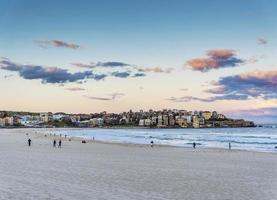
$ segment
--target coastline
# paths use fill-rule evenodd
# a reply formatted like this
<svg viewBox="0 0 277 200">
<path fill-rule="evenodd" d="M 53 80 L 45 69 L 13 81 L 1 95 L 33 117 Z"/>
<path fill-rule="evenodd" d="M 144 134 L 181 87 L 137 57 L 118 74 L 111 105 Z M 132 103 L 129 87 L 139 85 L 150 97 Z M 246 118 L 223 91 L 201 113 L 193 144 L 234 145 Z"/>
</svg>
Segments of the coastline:
<svg viewBox="0 0 277 200">
<path fill-rule="evenodd" d="M 60 135 L 51 135 L 47 132 L 52 130 L 52 128 L 41 128 L 37 129 L 31 128 L 33 129 L 25 129 L 27 130 L 31 130 L 31 135 L 29 135 L 29 136 L 42 139 L 50 139 L 51 141 L 55 139 L 57 140 L 61 139 L 63 141 L 68 141 L 70 138 L 71 142 L 79 142 L 86 141 L 86 143 L 91 144 L 100 144 L 115 145 L 132 147 L 142 147 L 146 148 L 150 147 L 150 144 L 144 144 L 128 142 L 114 141 L 100 140 L 94 139 L 78 136 L 73 136 L 67 135 L 66 139 L 63 134 L 61 138 Z M 197 150 L 206 151 L 216 151 L 237 152 L 248 152 L 259 153 L 272 154 L 276 154 L 277 152 L 277 151 L 260 151 L 248 149 L 235 149 L 229 150 L 227 146 L 225 147 L 227 148 L 213 147 L 207 147 L 199 145 L 198 147 L 197 145 Z M 154 144 L 154 147 L 165 148 L 174 148 L 189 149 L 193 149 L 192 147 L 184 146 L 179 146 L 167 144 Z M 95 130 L 95 128 L 58 128 L 58 130 L 86 130 L 90 129 Z M 15 129 L 9 129 L 12 130 L 17 130 Z M 20 130 L 25 130 L 23 129 L 17 129 Z M 47 137 L 44 136 L 47 135 Z"/>
</svg>

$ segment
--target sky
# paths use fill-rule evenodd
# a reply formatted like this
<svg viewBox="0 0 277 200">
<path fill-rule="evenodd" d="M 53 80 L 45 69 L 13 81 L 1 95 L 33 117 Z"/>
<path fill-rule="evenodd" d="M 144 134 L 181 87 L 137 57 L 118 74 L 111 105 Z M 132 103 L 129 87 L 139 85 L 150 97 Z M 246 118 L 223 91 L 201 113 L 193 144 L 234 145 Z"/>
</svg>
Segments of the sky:
<svg viewBox="0 0 277 200">
<path fill-rule="evenodd" d="M 215 110 L 231 117 L 244 118 L 261 122 L 277 122 L 277 63 L 276 59 L 277 47 L 277 0 L 210 0 L 116 0 L 81 0 L 77 1 L 69 0 L 49 1 L 35 0 L 10 0 L 0 2 L 0 110 L 9 110 L 43 112 L 91 113 L 104 111 L 117 112 L 132 110 L 164 109 Z"/>
</svg>

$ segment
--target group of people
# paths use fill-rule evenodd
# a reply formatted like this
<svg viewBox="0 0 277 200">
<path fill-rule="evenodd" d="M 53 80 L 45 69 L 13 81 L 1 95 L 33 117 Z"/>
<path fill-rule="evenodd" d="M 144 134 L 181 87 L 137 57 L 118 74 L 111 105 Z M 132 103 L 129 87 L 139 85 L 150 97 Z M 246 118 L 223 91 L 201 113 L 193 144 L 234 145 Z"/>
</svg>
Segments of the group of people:
<svg viewBox="0 0 277 200">
<path fill-rule="evenodd" d="M 58 144 L 58 148 L 61 148 L 62 143 L 61 139 L 59 139 Z M 53 143 L 53 147 L 56 147 L 56 143 L 57 143 L 55 139 L 54 139 Z"/>
<path fill-rule="evenodd" d="M 62 144 L 62 140 L 60 139 L 59 138 L 58 144 L 58 148 L 61 148 Z M 53 147 L 56 147 L 57 146 L 57 142 L 55 138 L 53 141 Z M 29 138 L 27 142 L 28 142 L 28 145 L 30 148 L 32 140 Z"/>
</svg>

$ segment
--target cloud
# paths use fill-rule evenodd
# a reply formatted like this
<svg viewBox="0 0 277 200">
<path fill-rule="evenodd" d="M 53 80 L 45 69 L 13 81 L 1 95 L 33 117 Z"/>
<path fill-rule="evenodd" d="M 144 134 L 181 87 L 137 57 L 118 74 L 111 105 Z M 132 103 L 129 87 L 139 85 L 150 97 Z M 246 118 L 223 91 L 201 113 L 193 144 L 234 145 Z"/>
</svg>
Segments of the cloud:
<svg viewBox="0 0 277 200">
<path fill-rule="evenodd" d="M 119 98 L 120 98 L 126 94 L 123 93 L 116 92 L 114 93 L 106 95 L 110 97 L 106 97 L 90 96 L 85 96 L 87 95 L 83 96 L 89 99 L 94 100 L 108 101 L 115 100 Z"/>
<path fill-rule="evenodd" d="M 123 93 L 116 92 L 108 95 L 112 97 L 110 98 L 114 100 L 121 97 L 125 95 L 124 93 Z"/>
<path fill-rule="evenodd" d="M 99 62 L 96 64 L 97 66 L 106 67 L 123 67 L 130 66 L 130 64 L 122 63 L 124 62 L 118 62 L 112 61 L 110 62 Z"/>
<path fill-rule="evenodd" d="M 228 49 L 213 49 L 215 50 L 211 50 L 207 51 L 207 57 L 205 58 L 195 58 L 187 61 L 185 66 L 189 66 L 192 70 L 204 72 L 206 72 L 212 69 L 216 69 L 230 67 L 234 67 L 244 63 L 245 61 L 236 57 L 236 54 L 234 50 Z"/>
<path fill-rule="evenodd" d="M 136 67 L 138 71 L 143 72 L 147 72 L 162 73 L 170 73 L 175 69 L 173 68 L 166 68 L 164 69 L 159 67 L 147 68 Z"/>
<path fill-rule="evenodd" d="M 77 67 L 84 68 L 88 68 L 103 67 L 107 68 L 120 67 L 127 67 L 132 65 L 122 62 L 110 61 L 108 62 L 96 62 L 98 63 L 91 62 L 87 64 L 78 62 L 79 63 L 70 63 L 73 65 Z"/>
<path fill-rule="evenodd" d="M 166 98 L 165 100 L 171 101 L 174 102 L 187 102 L 195 100 L 205 102 L 211 102 L 211 100 L 203 98 L 201 98 L 190 96 L 184 96 L 180 97 L 174 97 Z"/>
<path fill-rule="evenodd" d="M 178 90 L 182 91 L 188 91 L 190 89 L 186 88 L 182 88 Z"/>
<path fill-rule="evenodd" d="M 269 42 L 264 38 L 259 37 L 258 39 L 257 37 L 257 43 L 260 45 L 265 45 Z"/>
<path fill-rule="evenodd" d="M 16 72 L 18 73 L 20 77 L 25 78 L 23 79 L 33 80 L 37 79 L 42 81 L 42 83 L 57 83 L 76 82 L 81 81 L 85 79 L 89 79 L 100 80 L 104 79 L 107 75 L 103 74 L 95 74 L 91 71 L 80 72 L 72 73 L 68 72 L 68 70 L 56 67 L 46 67 L 38 65 L 24 65 L 15 63 L 9 60 L 0 60 L 0 68 L 4 70 Z"/>
<path fill-rule="evenodd" d="M 117 72 L 112 72 L 111 75 L 115 77 L 122 78 L 126 78 L 130 76 L 130 73 L 128 72 L 121 72 L 115 71 Z"/>
<path fill-rule="evenodd" d="M 257 123 L 277 123 L 277 107 L 268 107 L 264 108 L 250 109 L 234 110 L 226 112 L 227 115 L 233 118 L 241 118 L 255 121 Z"/>
<path fill-rule="evenodd" d="M 34 42 L 40 46 L 40 47 L 45 48 L 50 47 L 48 46 L 55 47 L 61 47 L 65 48 L 74 49 L 74 50 L 82 48 L 82 46 L 77 44 L 65 42 L 66 41 L 56 40 L 35 40 Z"/>
<path fill-rule="evenodd" d="M 144 73 L 136 73 L 131 77 L 143 77 L 147 75 Z"/>
<path fill-rule="evenodd" d="M 83 64 L 85 63 L 71 63 L 72 65 L 80 68 L 95 68 L 96 67 L 95 63 Z"/>
<path fill-rule="evenodd" d="M 85 97 L 92 100 L 99 100 L 104 101 L 108 101 L 113 100 L 111 98 L 103 97 L 89 96 L 83 96 Z"/>
<path fill-rule="evenodd" d="M 224 77 L 220 78 L 217 82 L 213 83 L 214 88 L 205 91 L 212 94 L 223 95 L 216 98 L 228 99 L 232 99 L 237 100 L 237 97 L 244 95 L 243 100 L 253 98 L 272 99 L 277 98 L 277 70 L 271 70 L 267 71 L 254 71 L 237 75 Z M 238 99 L 241 100 L 243 99 Z"/>
<path fill-rule="evenodd" d="M 166 100 L 174 102 L 187 102 L 194 101 L 209 102 L 213 102 L 219 100 L 244 100 L 248 99 L 248 96 L 243 94 L 227 94 L 229 95 L 219 96 L 215 96 L 211 97 L 203 98 L 198 97 L 190 96 L 174 97 L 166 98 Z"/>
<path fill-rule="evenodd" d="M 74 91 L 84 91 L 85 89 L 84 88 L 76 87 L 73 87 L 69 88 L 65 88 L 65 90 L 76 92 Z"/>
<path fill-rule="evenodd" d="M 247 100 L 256 98 L 267 99 L 277 99 L 277 70 L 272 70 L 268 71 L 254 71 L 238 75 L 223 77 L 216 81 L 210 84 L 215 87 L 205 90 L 205 92 L 211 94 L 216 95 L 211 97 L 201 98 L 192 96 L 172 97 L 166 99 L 166 100 L 176 102 L 187 102 L 191 101 L 212 102 L 222 100 Z"/>
</svg>

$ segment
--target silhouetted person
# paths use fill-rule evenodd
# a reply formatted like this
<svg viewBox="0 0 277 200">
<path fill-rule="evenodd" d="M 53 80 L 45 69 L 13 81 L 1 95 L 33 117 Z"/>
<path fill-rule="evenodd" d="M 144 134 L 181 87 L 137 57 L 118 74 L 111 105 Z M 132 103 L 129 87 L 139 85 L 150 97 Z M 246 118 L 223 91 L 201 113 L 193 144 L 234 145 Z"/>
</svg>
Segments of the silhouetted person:
<svg viewBox="0 0 277 200">
<path fill-rule="evenodd" d="M 154 142 L 155 141 L 151 140 L 150 145 L 152 148 L 154 146 Z"/>
<path fill-rule="evenodd" d="M 231 150 L 231 143 L 229 141 L 229 150 Z"/>
<path fill-rule="evenodd" d="M 29 137 L 28 142 L 28 146 L 31 146 L 31 139 Z"/>
<path fill-rule="evenodd" d="M 54 139 L 53 143 L 53 147 L 56 147 L 56 140 Z"/>
<path fill-rule="evenodd" d="M 58 148 L 61 148 L 61 142 L 62 144 L 61 138 L 58 143 Z"/>
<path fill-rule="evenodd" d="M 193 143 L 193 147 L 195 150 L 196 146 L 196 143 L 194 141 Z"/>
</svg>

